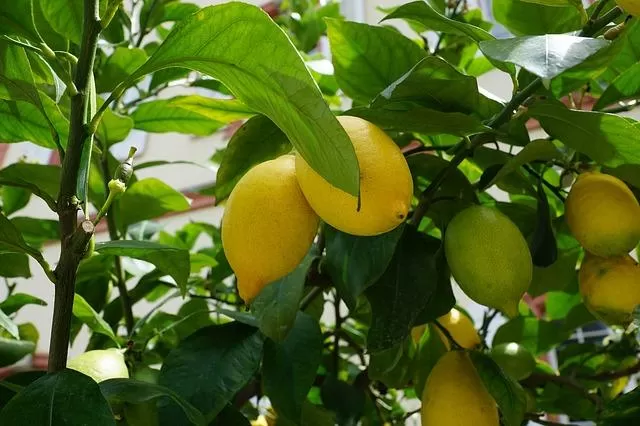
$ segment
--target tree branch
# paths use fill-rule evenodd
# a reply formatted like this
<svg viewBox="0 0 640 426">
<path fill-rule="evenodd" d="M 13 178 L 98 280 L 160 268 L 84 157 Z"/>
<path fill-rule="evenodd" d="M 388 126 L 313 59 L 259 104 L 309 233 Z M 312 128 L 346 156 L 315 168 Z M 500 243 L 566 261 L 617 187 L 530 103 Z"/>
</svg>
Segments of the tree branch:
<svg viewBox="0 0 640 426">
<path fill-rule="evenodd" d="M 548 383 L 554 383 L 560 386 L 572 389 L 581 394 L 595 404 L 598 409 L 599 410 L 602 405 L 602 400 L 598 395 L 590 393 L 588 389 L 587 389 L 574 379 L 569 377 L 542 373 L 533 373 L 521 383 L 528 387 L 541 387 Z"/>
<path fill-rule="evenodd" d="M 73 85 L 79 90 L 71 99 L 70 125 L 69 138 L 62 166 L 60 191 L 57 205 L 61 238 L 61 253 L 55 273 L 57 280 L 55 288 L 54 309 L 48 366 L 49 372 L 55 372 L 65 367 L 68 352 L 71 315 L 77 268 L 94 231 L 93 223 L 86 221 L 77 229 L 77 221 L 78 201 L 76 195 L 76 188 L 83 146 L 90 138 L 85 117 L 88 100 L 89 85 L 95 59 L 98 38 L 101 28 L 99 13 L 99 0 L 85 0 L 83 36 Z"/>
<path fill-rule="evenodd" d="M 624 369 L 616 371 L 611 371 L 599 373 L 592 375 L 578 375 L 577 377 L 582 380 L 599 381 L 609 381 L 633 375 L 640 372 L 640 361 L 634 365 Z"/>
</svg>

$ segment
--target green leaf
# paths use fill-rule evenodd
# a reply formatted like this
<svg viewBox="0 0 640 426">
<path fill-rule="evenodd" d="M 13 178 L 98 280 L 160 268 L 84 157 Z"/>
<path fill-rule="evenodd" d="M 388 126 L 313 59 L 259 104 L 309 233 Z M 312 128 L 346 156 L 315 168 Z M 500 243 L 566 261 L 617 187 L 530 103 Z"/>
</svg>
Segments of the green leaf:
<svg viewBox="0 0 640 426">
<path fill-rule="evenodd" d="M 634 424 L 640 421 L 640 387 L 637 387 L 629 392 L 618 397 L 610 402 L 604 407 L 599 424 L 603 426 L 624 426 Z"/>
<path fill-rule="evenodd" d="M 149 60 L 123 83 L 122 88 L 132 84 L 137 78 L 160 69 L 175 66 L 196 70 L 221 80 L 250 110 L 265 114 L 280 127 L 303 157 L 321 175 L 335 186 L 353 195 L 359 195 L 359 171 L 352 143 L 328 107 L 299 54 L 281 29 L 260 8 L 238 2 L 207 7 L 181 21 L 152 55 Z"/>
<path fill-rule="evenodd" d="M 32 305 L 47 306 L 47 303 L 43 300 L 29 294 L 21 293 L 14 293 L 6 298 L 5 300 L 0 303 L 0 308 L 5 314 L 10 315 L 16 312 L 23 307 L 27 305 Z"/>
<path fill-rule="evenodd" d="M 157 218 L 168 212 L 184 211 L 189 209 L 189 203 L 185 196 L 157 178 L 147 178 L 137 181 L 129 186 L 126 191 L 121 197 L 119 201 L 119 213 L 117 217 L 120 222 L 122 228 L 125 229 L 130 225 L 145 220 Z"/>
<path fill-rule="evenodd" d="M 535 355 L 547 352 L 554 347 L 569 338 L 570 332 L 566 331 L 556 323 L 543 320 L 539 320 L 533 317 L 521 317 L 511 319 L 497 330 L 491 345 L 492 347 L 502 343 L 517 342 L 523 346 Z"/>
<path fill-rule="evenodd" d="M 107 146 L 120 142 L 126 139 L 134 125 L 134 121 L 131 117 L 118 114 L 109 109 L 107 109 L 97 128 L 95 136 L 97 139 Z M 100 105 L 104 102 L 99 98 L 99 103 Z"/>
<path fill-rule="evenodd" d="M 5 168 L 0 170 L 0 185 L 12 186 L 27 189 L 37 196 L 41 198 L 53 209 L 56 203 L 58 190 L 59 189 L 61 168 L 57 166 L 44 165 L 27 163 L 15 163 Z"/>
<path fill-rule="evenodd" d="M 313 383 L 322 358 L 323 338 L 318 322 L 307 314 L 300 312 L 291 331 L 282 343 L 276 343 L 270 340 L 265 340 L 263 360 L 263 384 L 265 393 L 270 399 L 278 414 L 296 422 L 301 421 L 302 411 L 302 406 Z"/>
<path fill-rule="evenodd" d="M 2 211 L 8 216 L 20 210 L 26 206 L 30 199 L 31 193 L 24 189 L 16 187 L 7 186 L 0 189 L 0 193 L 2 202 Z"/>
<path fill-rule="evenodd" d="M 562 104 L 558 102 L 545 101 L 532 105 L 528 111 L 530 115 L 538 120 L 546 132 L 569 147 L 587 155 L 600 164 L 611 167 L 615 167 L 625 164 L 640 164 L 640 152 L 636 149 L 640 141 L 640 127 L 636 123 L 620 116 L 598 112 L 570 110 Z"/>
<path fill-rule="evenodd" d="M 547 196 L 544 189 L 541 179 L 538 183 L 537 196 L 537 215 L 536 226 L 530 240 L 529 246 L 534 266 L 541 267 L 547 267 L 553 264 L 557 260 L 558 254 L 556 239 L 552 225 L 552 217 Z"/>
<path fill-rule="evenodd" d="M 27 255 L 20 253 L 2 253 L 0 256 L 0 276 L 7 278 L 16 278 L 18 277 L 27 278 L 31 277 L 29 262 L 29 258 Z"/>
<path fill-rule="evenodd" d="M 78 294 L 75 294 L 73 304 L 73 315 L 83 323 L 87 325 L 93 332 L 102 334 L 111 338 L 113 342 L 118 343 L 118 340 L 110 326 L 106 322 L 89 304 L 83 297 Z"/>
<path fill-rule="evenodd" d="M 473 116 L 457 112 L 447 113 L 424 107 L 412 102 L 394 102 L 375 109 L 363 107 L 357 107 L 346 111 L 344 115 L 356 116 L 376 124 L 385 130 L 404 131 L 412 131 L 427 135 L 450 134 L 460 136 L 465 136 L 490 130 L 483 125 L 479 119 Z"/>
<path fill-rule="evenodd" d="M 363 389 L 339 380 L 332 375 L 328 375 L 325 379 L 321 388 L 321 397 L 325 407 L 330 410 L 336 412 L 336 419 L 335 424 L 342 425 L 356 425 L 361 417 L 364 409 L 364 405 L 366 396 Z"/>
<path fill-rule="evenodd" d="M 18 328 L 16 324 L 0 309 L 0 328 L 6 330 L 10 335 L 16 339 L 20 339 Z"/>
<path fill-rule="evenodd" d="M 435 256 L 441 245 L 440 240 L 434 238 L 418 232 L 415 228 L 407 226 L 399 240 L 392 259 L 385 271 L 373 285 L 366 290 L 365 294 L 371 305 L 373 319 L 367 338 L 367 348 L 371 353 L 389 348 L 402 341 L 409 335 L 412 327 L 436 288 L 437 274 Z"/>
<path fill-rule="evenodd" d="M 33 353 L 36 348 L 36 344 L 27 340 L 14 340 L 2 337 L 0 337 L 0 367 L 3 367 L 11 365 L 22 359 L 27 355 Z M 3 414 L 0 411 L 0 416 Z"/>
<path fill-rule="evenodd" d="M 495 20 L 504 26 L 512 33 L 517 36 L 522 35 L 530 35 L 566 33 L 571 31 L 580 29 L 582 25 L 582 17 L 580 12 L 573 6 L 558 7 L 551 7 L 534 3 L 530 3 L 520 0 L 494 0 L 492 3 L 492 9 Z"/>
<path fill-rule="evenodd" d="M 563 158 L 561 154 L 552 142 L 544 139 L 538 139 L 531 142 L 524 146 L 522 150 L 512 157 L 506 162 L 487 186 L 488 188 L 510 174 L 514 172 L 524 165 L 537 160 L 542 160 L 546 161 Z"/>
<path fill-rule="evenodd" d="M 235 408 L 230 404 L 226 405 L 209 426 L 251 426 L 250 422 L 240 411 Z"/>
<path fill-rule="evenodd" d="M 111 409 L 101 393 L 97 383 L 86 375 L 73 370 L 62 370 L 62 371 L 44 376 L 35 381 L 25 388 L 12 399 L 8 403 L 0 412 L 0 417 L 6 424 L 19 425 L 55 426 L 59 425 L 78 426 L 91 424 L 97 426 L 115 426 L 115 420 Z M 35 405 L 34 401 L 39 401 Z"/>
<path fill-rule="evenodd" d="M 334 66 L 336 78 L 340 87 L 347 96 L 363 103 L 368 103 L 391 84 L 400 78 L 410 70 L 427 55 L 419 46 L 396 31 L 388 28 L 331 19 L 327 19 L 328 35 L 331 46 L 332 61 Z M 383 62 L 385 67 L 379 67 Z"/>
<path fill-rule="evenodd" d="M 303 295 L 307 274 L 312 264 L 317 257 L 317 250 L 313 248 L 296 269 L 284 277 L 266 286 L 254 300 L 251 306 L 252 311 L 259 322 L 260 331 L 266 336 L 277 342 L 285 340 L 296 320 L 300 300 Z"/>
<path fill-rule="evenodd" d="M 500 409 L 505 426 L 518 426 L 522 423 L 527 407 L 527 402 L 525 392 L 519 384 L 502 371 L 492 358 L 480 352 L 470 350 L 469 355 L 483 383 L 498 405 Z"/>
<path fill-rule="evenodd" d="M 23 37 L 32 41 L 38 42 L 42 39 L 36 28 L 34 21 L 33 0 L 18 0 L 10 5 L 12 7 L 3 7 L 0 11 L 0 33 L 4 35 L 15 35 Z"/>
<path fill-rule="evenodd" d="M 96 79 L 96 85 L 97 93 L 111 92 L 116 87 L 118 83 L 124 80 L 139 67 L 147 61 L 147 54 L 143 49 L 137 48 L 117 47 L 113 53 L 108 57 L 104 64 L 100 69 L 100 73 Z"/>
<path fill-rule="evenodd" d="M 51 125 L 56 129 L 60 142 L 64 147 L 68 136 L 68 123 L 53 100 L 41 94 L 42 109 L 28 102 L 0 100 L 0 139 L 7 143 L 28 141 L 50 149 L 56 149 L 56 144 L 51 129 Z M 43 108 L 48 118 L 41 112 Z"/>
<path fill-rule="evenodd" d="M 573 249 L 569 250 L 561 250 L 556 261 L 551 265 L 547 267 L 534 267 L 532 282 L 527 292 L 535 297 L 543 294 L 549 291 L 555 291 L 564 290 L 571 287 L 575 283 L 577 283 L 577 275 L 576 266 L 580 253 L 580 249 Z"/>
<path fill-rule="evenodd" d="M 53 30 L 65 38 L 80 46 L 82 34 L 84 7 L 82 2 L 74 0 L 38 0 L 41 4 L 42 11 L 45 18 Z"/>
<path fill-rule="evenodd" d="M 181 342 L 178 347 L 169 353 L 163 364 L 159 380 L 159 384 L 170 388 L 205 414 L 207 420 L 211 420 L 224 408 L 227 403 L 252 377 L 259 367 L 262 354 L 263 338 L 257 329 L 236 322 L 213 326 L 201 329 Z M 162 424 L 177 426 L 189 424 L 177 407 L 164 405 L 159 412 Z"/>
<path fill-rule="evenodd" d="M 26 243 L 34 247 L 39 247 L 47 242 L 59 240 L 59 224 L 57 220 L 40 219 L 28 217 L 14 217 L 10 220 L 22 235 Z M 0 177 L 2 173 L 0 170 Z"/>
<path fill-rule="evenodd" d="M 391 260 L 404 229 L 403 224 L 392 231 L 376 236 L 366 237 L 356 236 L 344 233 L 325 224 L 324 229 L 326 244 L 326 256 L 324 260 L 324 264 L 328 271 L 338 292 L 350 309 L 356 309 L 357 300 L 360 295 L 378 280 L 385 271 Z"/>
<path fill-rule="evenodd" d="M 640 72 L 640 63 L 637 63 L 617 76 L 605 90 L 600 97 L 594 107 L 595 110 L 599 110 L 607 106 L 619 101 L 637 98 L 640 93 L 640 85 L 637 78 Z"/>
<path fill-rule="evenodd" d="M 424 107 L 443 112 L 475 113 L 480 116 L 490 116 L 499 111 L 500 105 L 494 102 L 491 111 L 486 111 L 486 102 L 490 102 L 479 93 L 476 79 L 463 74 L 441 58 L 434 56 L 430 56 L 421 60 L 406 73 L 387 87 L 373 100 L 371 108 L 377 108 L 396 102 L 414 102 Z"/>
<path fill-rule="evenodd" d="M 32 257 L 40 263 L 45 264 L 46 263 L 41 253 L 37 250 L 27 245 L 19 231 L 4 215 L 0 214 L 0 253 L 25 253 Z"/>
<path fill-rule="evenodd" d="M 548 34 L 541 36 L 530 36 L 499 40 L 487 41 L 480 43 L 480 48 L 486 56 L 495 60 L 511 63 L 524 68 L 533 74 L 545 79 L 550 79 L 557 76 L 566 70 L 579 64 L 592 55 L 609 44 L 606 40 L 560 34 Z"/>
<path fill-rule="evenodd" d="M 214 191 L 217 201 L 225 200 L 242 176 L 254 166 L 268 160 L 276 158 L 291 151 L 292 147 L 285 135 L 274 123 L 265 116 L 258 115 L 251 118 L 235 131 L 228 143 L 217 173 Z"/>
<path fill-rule="evenodd" d="M 134 120 L 136 129 L 159 133 L 174 132 L 206 136 L 211 134 L 226 124 L 250 117 L 254 113 L 242 103 L 236 100 L 208 98 L 196 95 L 180 96 L 172 98 L 141 103 L 131 116 Z"/>
<path fill-rule="evenodd" d="M 440 13 L 427 3 L 423 1 L 415 1 L 403 5 L 397 8 L 381 20 L 383 21 L 393 19 L 406 19 L 417 23 L 421 25 L 425 31 L 429 30 L 442 32 L 446 34 L 452 34 L 466 36 L 477 42 L 496 39 L 495 37 L 483 29 L 467 23 L 451 19 Z"/>
<path fill-rule="evenodd" d="M 413 370 L 412 358 L 410 353 L 414 344 L 409 337 L 399 344 L 389 349 L 371 354 L 368 369 L 368 376 L 373 381 L 379 381 L 391 388 L 405 388 L 410 381 Z"/>
<path fill-rule="evenodd" d="M 170 389 L 156 384 L 138 380 L 130 379 L 112 379 L 101 382 L 99 385 L 101 392 L 110 403 L 122 403 L 141 404 L 146 402 L 153 401 L 163 397 L 167 397 L 180 407 L 191 422 L 196 425 L 206 425 L 205 419 L 202 413 Z"/>
<path fill-rule="evenodd" d="M 102 254 L 108 255 L 129 257 L 145 261 L 153 264 L 163 273 L 171 276 L 176 282 L 183 293 L 186 292 L 186 288 L 190 269 L 189 254 L 187 250 L 163 245 L 148 241 L 121 240 L 96 244 L 96 251 Z"/>
</svg>

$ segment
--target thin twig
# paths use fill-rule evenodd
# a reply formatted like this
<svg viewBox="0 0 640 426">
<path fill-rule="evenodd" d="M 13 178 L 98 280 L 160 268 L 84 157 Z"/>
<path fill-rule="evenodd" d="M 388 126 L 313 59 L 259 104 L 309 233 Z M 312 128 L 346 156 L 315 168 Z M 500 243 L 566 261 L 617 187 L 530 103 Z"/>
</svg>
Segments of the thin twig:
<svg viewBox="0 0 640 426">
<path fill-rule="evenodd" d="M 336 291 L 334 297 L 335 322 L 334 337 L 333 358 L 334 370 L 334 374 L 336 377 L 339 375 L 340 361 L 340 338 L 342 323 L 343 319 L 340 312 L 340 302 L 341 300 Z"/>
<path fill-rule="evenodd" d="M 627 377 L 635 374 L 640 372 L 640 361 L 635 364 L 627 368 L 621 370 L 615 371 L 609 371 L 595 374 L 591 375 L 577 375 L 578 379 L 593 381 L 609 381 L 618 379 L 623 377 Z"/>
<path fill-rule="evenodd" d="M 303 311 L 305 311 L 316 298 L 323 293 L 323 288 L 319 287 L 313 287 L 303 298 L 300 303 L 299 309 Z"/>
<path fill-rule="evenodd" d="M 536 171 L 531 167 L 527 165 L 522 166 L 526 171 L 540 180 L 544 186 L 546 186 L 563 204 L 566 200 L 566 196 L 562 193 L 561 189 L 553 185 L 545 179 L 543 178 L 541 174 Z"/>
<path fill-rule="evenodd" d="M 438 320 L 434 320 L 433 322 L 439 330 L 443 333 L 450 343 L 452 347 L 452 349 L 456 349 L 459 350 L 464 348 L 453 338 L 453 337 L 449 331 L 449 330 L 444 327 Z"/>
</svg>

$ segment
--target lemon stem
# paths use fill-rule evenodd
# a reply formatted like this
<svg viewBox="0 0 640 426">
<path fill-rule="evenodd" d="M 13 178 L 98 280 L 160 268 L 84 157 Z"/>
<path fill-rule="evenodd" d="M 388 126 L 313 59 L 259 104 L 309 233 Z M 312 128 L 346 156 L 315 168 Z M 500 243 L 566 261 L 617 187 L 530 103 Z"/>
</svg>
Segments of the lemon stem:
<svg viewBox="0 0 640 426">
<path fill-rule="evenodd" d="M 434 320 L 433 322 L 440 330 L 446 337 L 450 343 L 452 347 L 453 350 L 463 350 L 463 347 L 459 344 L 456 341 L 451 334 L 438 320 Z"/>
</svg>

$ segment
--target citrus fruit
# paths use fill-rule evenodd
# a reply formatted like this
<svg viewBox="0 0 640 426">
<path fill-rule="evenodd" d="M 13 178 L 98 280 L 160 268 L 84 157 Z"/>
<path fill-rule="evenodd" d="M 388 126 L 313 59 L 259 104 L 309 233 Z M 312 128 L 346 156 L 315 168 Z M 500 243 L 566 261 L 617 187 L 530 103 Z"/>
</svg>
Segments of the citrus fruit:
<svg viewBox="0 0 640 426">
<path fill-rule="evenodd" d="M 350 234 L 362 236 L 376 235 L 392 230 L 403 222 L 407 216 L 411 201 L 413 184 L 409 169 L 403 154 L 393 140 L 378 127 L 360 118 L 345 116 L 336 117 L 352 141 L 360 168 L 360 186 L 361 204 L 358 210 L 358 198 L 347 193 L 331 185 L 308 165 L 302 157 L 297 156 L 296 161 L 297 176 L 304 194 L 312 207 L 324 221 L 336 229 Z"/>
<path fill-rule="evenodd" d="M 640 241 L 640 206 L 634 195 L 624 182 L 617 178 L 606 174 L 589 172 L 580 175 L 574 184 L 566 201 L 565 212 L 567 223 L 573 235 L 588 252 L 603 257 L 618 256 L 629 253 Z"/>
<path fill-rule="evenodd" d="M 610 324 L 628 325 L 632 320 L 634 308 L 640 304 L 640 266 L 628 255 L 617 257 L 603 258 L 587 253 L 579 271 L 579 280 L 580 290 L 587 308 L 596 316 Z"/>
<path fill-rule="evenodd" d="M 453 307 L 448 313 L 438 318 L 439 323 L 448 331 L 456 342 L 465 349 L 471 349 L 481 344 L 481 341 L 472 320 L 466 315 Z M 413 327 L 411 333 L 414 343 L 419 343 L 426 328 L 426 324 Z M 447 350 L 451 349 L 448 338 L 435 326 L 438 335 L 441 339 Z"/>
<path fill-rule="evenodd" d="M 241 299 L 248 303 L 253 300 L 266 285 L 292 272 L 305 256 L 314 240 L 319 222 L 318 216 L 314 213 L 304 197 L 296 179 L 295 164 L 295 156 L 286 155 L 276 159 L 264 162 L 254 167 L 241 178 L 234 188 L 227 202 L 222 222 L 222 242 L 226 256 L 237 278 L 237 284 Z"/>
<path fill-rule="evenodd" d="M 624 11 L 634 16 L 640 16 L 640 0 L 616 0 L 617 5 L 621 7 Z"/>
<path fill-rule="evenodd" d="M 450 223 L 445 232 L 445 253 L 452 275 L 465 293 L 472 299 L 481 304 L 498 309 L 511 318 L 518 314 L 518 302 L 531 283 L 533 267 L 531 256 L 526 241 L 515 224 L 507 217 L 496 209 L 483 206 L 472 206 L 458 213 Z"/>
<path fill-rule="evenodd" d="M 515 342 L 504 343 L 494 346 L 491 350 L 491 356 L 494 360 L 508 375 L 517 380 L 522 380 L 530 376 L 532 372 L 536 369 L 536 361 L 533 355 L 527 349 Z"/>
<path fill-rule="evenodd" d="M 67 364 L 67 368 L 78 371 L 92 378 L 98 383 L 108 379 L 119 378 L 129 378 L 128 370 L 121 350 L 117 349 L 107 349 L 105 350 L 94 350 L 86 352 L 70 360 Z"/>
<path fill-rule="evenodd" d="M 468 354 L 461 351 L 451 351 L 444 354 L 438 361 L 432 370 L 428 378 L 423 392 L 421 413 L 423 425 L 452 426 L 500 426 L 497 405 L 485 387 L 470 359 Z"/>
</svg>

